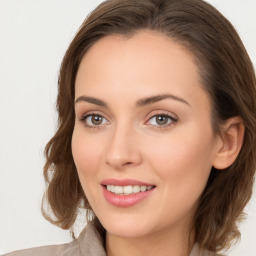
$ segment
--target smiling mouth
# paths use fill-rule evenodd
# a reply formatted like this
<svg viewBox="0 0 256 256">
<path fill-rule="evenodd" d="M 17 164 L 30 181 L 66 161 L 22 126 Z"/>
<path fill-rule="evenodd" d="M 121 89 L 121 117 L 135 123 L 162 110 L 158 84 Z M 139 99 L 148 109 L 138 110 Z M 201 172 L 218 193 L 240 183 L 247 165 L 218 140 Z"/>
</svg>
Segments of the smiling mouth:
<svg viewBox="0 0 256 256">
<path fill-rule="evenodd" d="M 156 186 L 149 186 L 141 185 L 143 186 L 135 185 L 120 186 L 110 185 L 104 185 L 104 186 L 108 191 L 114 193 L 112 194 L 121 195 L 127 195 L 136 194 L 142 192 L 148 191 L 154 188 Z"/>
</svg>

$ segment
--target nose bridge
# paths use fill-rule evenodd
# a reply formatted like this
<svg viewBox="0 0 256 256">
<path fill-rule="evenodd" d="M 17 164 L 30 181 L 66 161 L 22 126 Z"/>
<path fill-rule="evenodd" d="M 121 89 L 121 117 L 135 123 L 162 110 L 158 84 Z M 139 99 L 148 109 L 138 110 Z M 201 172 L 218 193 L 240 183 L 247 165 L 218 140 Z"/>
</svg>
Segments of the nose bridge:
<svg viewBox="0 0 256 256">
<path fill-rule="evenodd" d="M 110 137 L 108 142 L 108 146 L 106 152 L 106 157 L 105 162 L 109 165 L 116 169 L 120 169 L 128 165 L 136 165 L 140 163 L 141 157 L 138 146 L 136 143 L 137 139 L 136 131 L 131 124 L 127 124 L 127 120 L 123 120 L 123 121 L 118 123 L 113 129 Z"/>
</svg>

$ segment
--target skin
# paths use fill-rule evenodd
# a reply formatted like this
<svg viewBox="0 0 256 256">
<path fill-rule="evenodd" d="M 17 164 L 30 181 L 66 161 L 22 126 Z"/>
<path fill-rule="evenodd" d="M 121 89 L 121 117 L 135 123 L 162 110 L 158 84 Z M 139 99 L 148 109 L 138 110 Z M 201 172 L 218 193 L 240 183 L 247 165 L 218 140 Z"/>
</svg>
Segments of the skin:
<svg viewBox="0 0 256 256">
<path fill-rule="evenodd" d="M 75 108 L 76 118 L 72 140 L 72 152 L 83 189 L 96 215 L 106 230 L 106 250 L 108 256 L 143 255 L 165 255 L 188 256 L 192 248 L 194 242 L 193 238 L 192 219 L 198 204 L 198 200 L 204 189 L 212 166 L 228 155 L 219 153 L 224 149 L 224 139 L 214 135 L 211 125 L 211 109 L 209 97 L 200 81 L 199 72 L 191 54 L 179 44 L 161 34 L 150 31 L 141 31 L 128 38 L 120 36 L 108 36 L 95 43 L 89 50 L 83 58 L 79 68 L 75 85 Z M 130 178 L 156 185 L 155 190 L 150 196 L 133 206 L 126 208 L 117 207 L 110 204 L 105 200 L 100 183 L 107 178 L 125 179 Z M 136 106 L 137 101 L 144 98 L 163 94 L 170 94 L 181 99 L 167 98 L 148 105 Z M 102 106 L 82 100 L 82 96 L 97 98 L 105 102 L 109 107 Z M 161 116 L 167 114 L 176 119 L 176 123 L 167 117 L 167 125 L 162 125 L 157 122 L 156 115 Z M 98 123 L 88 115 L 93 114 L 103 116 L 102 122 Z M 230 129 L 236 135 L 238 129 Z M 229 124 L 226 128 L 233 127 L 237 126 Z M 223 168 L 229 163 L 224 161 Z"/>
</svg>

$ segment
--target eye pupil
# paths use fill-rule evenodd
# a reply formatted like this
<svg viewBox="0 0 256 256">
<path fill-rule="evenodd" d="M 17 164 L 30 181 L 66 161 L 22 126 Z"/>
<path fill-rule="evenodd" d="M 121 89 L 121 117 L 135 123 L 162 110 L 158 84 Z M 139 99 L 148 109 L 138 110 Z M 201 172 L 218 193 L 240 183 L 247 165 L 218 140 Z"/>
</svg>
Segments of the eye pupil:
<svg viewBox="0 0 256 256">
<path fill-rule="evenodd" d="M 92 120 L 91 120 L 94 125 L 98 125 L 102 123 L 102 117 L 95 115 L 96 116 L 92 116 Z"/>
<path fill-rule="evenodd" d="M 168 118 L 164 116 L 157 116 L 156 119 L 157 124 L 162 125 L 167 124 L 168 120 Z"/>
</svg>

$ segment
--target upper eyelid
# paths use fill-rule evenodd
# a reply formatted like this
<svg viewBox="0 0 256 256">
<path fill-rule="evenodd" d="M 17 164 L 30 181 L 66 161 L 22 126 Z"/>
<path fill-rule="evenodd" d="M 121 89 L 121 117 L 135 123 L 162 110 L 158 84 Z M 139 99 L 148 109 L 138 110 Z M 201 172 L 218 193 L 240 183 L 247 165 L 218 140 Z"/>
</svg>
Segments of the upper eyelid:
<svg viewBox="0 0 256 256">
<path fill-rule="evenodd" d="M 177 115 L 176 115 L 173 113 L 169 111 L 163 110 L 153 110 L 155 111 L 151 111 L 150 114 L 146 115 L 146 119 L 152 118 L 153 117 L 157 115 L 164 115 L 172 117 L 174 119 L 178 119 Z M 105 114 L 104 114 L 100 111 L 95 111 L 91 110 L 93 111 L 89 111 L 82 114 L 81 117 L 84 117 L 92 115 L 98 115 L 103 117 L 107 119 L 111 119 Z"/>
<path fill-rule="evenodd" d="M 107 115 L 103 114 L 101 113 L 103 112 L 97 111 L 89 111 L 84 113 L 81 115 L 81 119 L 82 118 L 90 116 L 97 115 L 101 116 L 106 119 L 108 120 L 109 118 L 105 116 Z"/>
<path fill-rule="evenodd" d="M 180 119 L 178 117 L 178 116 L 173 113 L 169 111 L 159 110 L 155 110 L 151 112 L 150 113 L 146 118 L 147 120 L 146 122 L 150 120 L 152 117 L 157 116 L 161 116 L 161 115 L 165 116 L 169 116 L 169 118 L 176 120 Z"/>
</svg>

